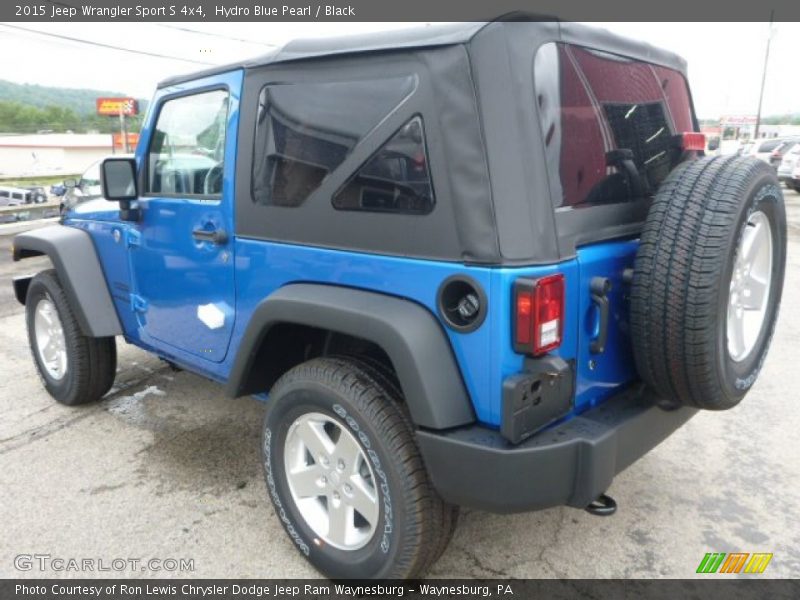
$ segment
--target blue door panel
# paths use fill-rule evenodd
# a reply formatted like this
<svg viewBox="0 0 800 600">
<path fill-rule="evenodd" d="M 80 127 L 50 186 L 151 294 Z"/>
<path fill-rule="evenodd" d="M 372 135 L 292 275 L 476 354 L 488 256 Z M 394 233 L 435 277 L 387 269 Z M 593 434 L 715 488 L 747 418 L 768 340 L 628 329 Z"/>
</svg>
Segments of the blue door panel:
<svg viewBox="0 0 800 600">
<path fill-rule="evenodd" d="M 143 216 L 133 227 L 130 246 L 132 303 L 137 321 L 137 337 L 143 343 L 169 356 L 188 354 L 205 362 L 219 363 L 225 358 L 234 327 L 235 315 L 235 297 L 233 231 L 234 180 L 239 98 L 242 82 L 242 71 L 235 71 L 159 90 L 153 102 L 155 112 L 166 97 L 189 92 L 193 93 L 223 86 L 229 93 L 221 199 L 211 200 L 183 197 L 142 196 L 138 201 Z M 156 120 L 155 116 L 143 130 L 137 156 L 139 170 L 145 166 L 146 153 Z M 230 239 L 220 244 L 194 239 L 193 230 L 224 231 Z"/>
</svg>

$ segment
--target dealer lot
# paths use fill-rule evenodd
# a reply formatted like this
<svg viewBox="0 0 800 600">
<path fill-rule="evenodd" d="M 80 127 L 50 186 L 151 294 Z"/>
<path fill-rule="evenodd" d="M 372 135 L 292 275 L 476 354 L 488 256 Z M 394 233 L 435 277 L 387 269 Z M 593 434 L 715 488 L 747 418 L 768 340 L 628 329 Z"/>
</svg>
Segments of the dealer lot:
<svg viewBox="0 0 800 600">
<path fill-rule="evenodd" d="M 226 399 L 220 387 L 189 373 L 173 371 L 151 356 L 118 340 L 119 368 L 115 386 L 103 402 L 74 409 L 55 404 L 41 387 L 28 351 L 23 309 L 12 297 L 11 276 L 46 268 L 46 258 L 11 263 L 9 249 L 12 237 L 0 231 L 0 577 L 92 576 L 78 571 L 39 570 L 39 563 L 14 561 L 18 555 L 46 554 L 57 558 L 94 559 L 94 571 L 118 558 L 193 560 L 194 571 L 150 570 L 143 564 L 101 574 L 105 576 L 315 577 L 313 569 L 301 558 L 282 529 L 267 498 L 259 463 L 259 433 L 265 405 L 251 398 Z M 785 190 L 789 223 L 789 250 L 782 310 L 771 350 L 759 380 L 740 408 L 721 413 L 704 412 L 617 478 L 609 491 L 621 508 L 612 518 L 598 518 L 568 507 L 507 516 L 465 510 L 452 544 L 430 574 L 434 577 L 692 577 L 705 552 L 771 552 L 775 555 L 763 576 L 790 577 L 800 572 L 800 435 L 800 370 L 796 368 L 800 323 L 800 195 Z"/>
</svg>

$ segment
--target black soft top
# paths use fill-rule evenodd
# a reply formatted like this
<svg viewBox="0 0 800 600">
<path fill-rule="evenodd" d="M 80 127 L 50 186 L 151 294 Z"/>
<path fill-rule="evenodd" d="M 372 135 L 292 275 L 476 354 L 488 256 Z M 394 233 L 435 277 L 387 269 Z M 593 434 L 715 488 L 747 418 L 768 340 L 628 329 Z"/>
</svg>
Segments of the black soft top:
<svg viewBox="0 0 800 600">
<path fill-rule="evenodd" d="M 303 204 L 290 210 L 254 202 L 249 185 L 236 186 L 236 235 L 244 237 L 396 255 L 485 264 L 551 264 L 573 256 L 580 245 L 639 234 L 648 208 L 648 201 L 601 204 L 586 208 L 561 207 L 558 173 L 554 174 L 545 151 L 539 107 L 544 97 L 534 89 L 534 58 L 542 45 L 559 42 L 668 68 L 686 75 L 686 62 L 675 54 L 592 27 L 554 21 L 506 20 L 489 22 L 441 24 L 354 36 L 294 41 L 264 56 L 162 81 L 162 88 L 241 68 L 245 73 L 241 97 L 236 178 L 243 182 L 251 180 L 259 92 L 274 82 L 305 84 L 317 81 L 372 79 L 415 74 L 415 90 L 355 146 L 342 164 L 324 178 Z M 350 175 L 401 127 L 416 115 L 422 117 L 437 208 L 424 218 L 420 216 L 336 210 L 330 200 Z M 321 115 L 343 128 L 346 120 Z M 353 117 L 361 112 L 353 105 Z"/>
<path fill-rule="evenodd" d="M 362 34 L 292 40 L 282 47 L 256 57 L 168 78 L 158 84 L 159 88 L 187 82 L 196 79 L 237 69 L 255 68 L 274 64 L 344 55 L 417 49 L 468 43 L 494 21 L 490 22 L 439 23 L 388 31 L 371 32 Z M 572 23 L 549 21 L 528 21 L 527 26 L 551 30 L 554 26 L 558 30 L 555 37 L 578 45 L 599 46 L 616 49 L 619 54 L 672 68 L 685 74 L 686 64 L 683 58 L 675 54 L 648 44 L 619 36 L 604 29 Z M 520 23 L 518 19 L 508 23 Z"/>
</svg>

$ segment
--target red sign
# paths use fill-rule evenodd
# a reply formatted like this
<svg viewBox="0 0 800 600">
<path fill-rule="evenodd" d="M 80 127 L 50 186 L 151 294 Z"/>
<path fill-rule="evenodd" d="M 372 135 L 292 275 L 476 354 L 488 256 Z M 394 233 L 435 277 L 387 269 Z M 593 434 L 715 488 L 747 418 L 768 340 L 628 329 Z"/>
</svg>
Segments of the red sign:
<svg viewBox="0 0 800 600">
<path fill-rule="evenodd" d="M 755 115 L 728 115 L 721 117 L 720 122 L 722 126 L 738 127 L 751 125 L 755 125 L 757 118 Z"/>
<path fill-rule="evenodd" d="M 128 147 L 130 152 L 134 151 L 139 140 L 139 133 L 128 133 L 127 135 Z M 124 149 L 123 136 L 121 133 L 113 133 L 113 146 L 116 148 Z"/>
<path fill-rule="evenodd" d="M 96 98 L 96 104 L 97 114 L 105 116 L 118 116 L 121 114 L 125 116 L 132 116 L 138 114 L 138 103 L 136 99 L 132 98 Z"/>
</svg>

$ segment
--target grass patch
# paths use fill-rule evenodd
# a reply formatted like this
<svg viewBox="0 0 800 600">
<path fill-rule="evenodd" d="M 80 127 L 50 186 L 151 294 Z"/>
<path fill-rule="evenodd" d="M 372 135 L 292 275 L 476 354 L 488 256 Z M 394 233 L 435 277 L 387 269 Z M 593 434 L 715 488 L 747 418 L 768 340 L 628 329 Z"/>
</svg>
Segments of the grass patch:
<svg viewBox="0 0 800 600">
<path fill-rule="evenodd" d="M 24 177 L 6 178 L 0 177 L 0 186 L 15 187 L 42 186 L 48 187 L 56 183 L 60 183 L 67 179 L 73 179 L 78 180 L 81 174 L 65 174 L 56 176 L 36 176 Z"/>
</svg>

